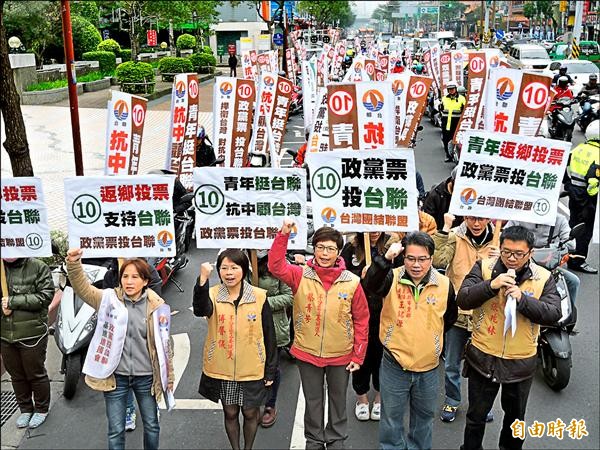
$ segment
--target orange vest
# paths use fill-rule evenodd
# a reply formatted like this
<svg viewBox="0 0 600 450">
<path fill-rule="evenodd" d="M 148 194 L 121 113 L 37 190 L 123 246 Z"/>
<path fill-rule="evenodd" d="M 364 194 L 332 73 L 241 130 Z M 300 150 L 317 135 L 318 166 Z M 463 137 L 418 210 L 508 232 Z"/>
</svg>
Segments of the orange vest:
<svg viewBox="0 0 600 450">
<path fill-rule="evenodd" d="M 227 288 L 223 285 L 218 285 L 209 289 L 209 296 L 213 306 L 213 313 L 208 320 L 208 330 L 204 348 L 203 363 L 203 372 L 210 377 L 223 380 L 244 381 L 260 380 L 264 378 L 265 362 L 266 358 L 262 322 L 262 309 L 266 299 L 266 291 L 243 282 L 243 294 L 237 307 L 230 301 Z"/>
<path fill-rule="evenodd" d="M 360 281 L 359 277 L 344 269 L 327 292 L 314 269 L 306 265 L 294 299 L 293 310 L 295 335 L 294 340 L 294 346 L 305 352 L 318 357 L 328 358 L 343 356 L 352 352 L 354 341 L 354 328 L 351 308 L 354 295 Z"/>
<path fill-rule="evenodd" d="M 537 341 L 539 333 L 539 325 L 532 322 L 523 315 L 517 312 L 517 328 L 513 338 L 512 329 L 508 329 L 504 336 L 504 309 L 506 300 L 501 289 L 499 294 L 488 300 L 481 306 L 473 310 L 473 321 L 472 342 L 475 347 L 487 354 L 506 359 L 524 359 L 535 355 L 537 351 Z M 547 270 L 530 261 L 530 268 L 533 276 L 519 285 L 520 290 L 537 299 L 541 296 L 545 283 L 551 275 Z M 483 259 L 482 264 L 482 274 L 483 280 L 490 280 L 493 268 L 498 259 Z"/>
<path fill-rule="evenodd" d="M 439 363 L 439 357 L 443 348 L 444 326 L 444 321 L 443 317 L 446 311 L 450 283 L 449 279 L 432 268 L 428 282 L 416 299 L 413 294 L 411 287 L 400 282 L 406 270 L 403 266 L 393 270 L 393 280 L 391 289 L 384 299 L 381 315 L 379 338 L 383 345 L 394 357 L 403 369 L 418 372 L 424 372 L 435 368 Z"/>
</svg>

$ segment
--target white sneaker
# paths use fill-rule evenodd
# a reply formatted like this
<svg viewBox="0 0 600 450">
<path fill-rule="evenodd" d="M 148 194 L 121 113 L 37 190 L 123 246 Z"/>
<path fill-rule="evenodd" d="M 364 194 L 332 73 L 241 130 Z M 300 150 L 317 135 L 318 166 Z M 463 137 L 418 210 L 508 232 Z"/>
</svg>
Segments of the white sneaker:
<svg viewBox="0 0 600 450">
<path fill-rule="evenodd" d="M 358 403 L 357 401 L 355 408 L 355 414 L 356 418 L 360 421 L 368 421 L 369 419 L 369 404 L 367 403 Z"/>
<path fill-rule="evenodd" d="M 381 406 L 381 404 L 379 403 L 373 403 L 373 405 L 370 416 L 371 420 L 378 421 L 380 420 Z"/>
</svg>

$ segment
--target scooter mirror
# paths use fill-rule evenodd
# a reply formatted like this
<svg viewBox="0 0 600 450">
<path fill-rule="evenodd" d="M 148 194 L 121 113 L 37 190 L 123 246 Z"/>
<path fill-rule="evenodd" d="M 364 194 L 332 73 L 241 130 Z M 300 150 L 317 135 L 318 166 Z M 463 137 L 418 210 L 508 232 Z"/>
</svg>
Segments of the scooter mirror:
<svg viewBox="0 0 600 450">
<path fill-rule="evenodd" d="M 570 240 L 575 238 L 579 238 L 585 231 L 585 223 L 579 223 L 572 228 L 569 236 Z"/>
</svg>

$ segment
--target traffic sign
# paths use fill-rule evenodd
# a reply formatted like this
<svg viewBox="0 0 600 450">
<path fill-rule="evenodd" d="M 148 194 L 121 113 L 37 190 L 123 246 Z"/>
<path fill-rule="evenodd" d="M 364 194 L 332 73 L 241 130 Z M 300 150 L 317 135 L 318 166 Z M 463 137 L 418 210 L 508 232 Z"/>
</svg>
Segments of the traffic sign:
<svg viewBox="0 0 600 450">
<path fill-rule="evenodd" d="M 420 7 L 419 9 L 419 13 L 422 14 L 437 14 L 438 12 L 438 7 Z"/>
<path fill-rule="evenodd" d="M 275 33 L 273 36 L 273 40 L 274 44 L 279 46 L 283 45 L 284 38 L 282 33 Z"/>
<path fill-rule="evenodd" d="M 110 38 L 110 33 L 108 29 L 104 29 L 102 32 L 103 40 L 106 40 Z"/>
<path fill-rule="evenodd" d="M 312 44 L 316 44 L 318 41 L 318 39 L 316 35 L 311 35 L 310 37 L 310 41 Z"/>
<path fill-rule="evenodd" d="M 502 40 L 504 38 L 505 34 L 504 30 L 496 30 L 496 37 L 498 40 Z"/>
</svg>

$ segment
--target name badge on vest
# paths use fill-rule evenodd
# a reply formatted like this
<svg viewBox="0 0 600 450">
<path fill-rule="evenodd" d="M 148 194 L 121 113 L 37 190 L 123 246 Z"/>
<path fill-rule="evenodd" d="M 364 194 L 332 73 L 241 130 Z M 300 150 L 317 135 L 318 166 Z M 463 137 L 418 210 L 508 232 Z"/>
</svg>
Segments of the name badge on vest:
<svg viewBox="0 0 600 450">
<path fill-rule="evenodd" d="M 103 379 L 109 377 L 116 369 L 119 363 L 121 356 L 127 329 L 128 319 L 128 312 L 126 307 L 117 297 L 114 289 L 105 289 L 103 295 L 102 301 L 98 313 L 98 319 L 94 335 L 90 343 L 83 368 L 82 372 L 92 377 Z"/>
</svg>

